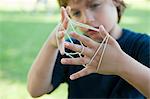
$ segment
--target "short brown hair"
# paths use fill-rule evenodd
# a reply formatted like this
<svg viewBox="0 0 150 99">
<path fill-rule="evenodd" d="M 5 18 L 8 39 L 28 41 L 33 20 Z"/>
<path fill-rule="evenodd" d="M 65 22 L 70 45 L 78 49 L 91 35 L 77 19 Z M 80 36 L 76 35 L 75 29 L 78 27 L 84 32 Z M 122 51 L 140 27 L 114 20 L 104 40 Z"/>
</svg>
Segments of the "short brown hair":
<svg viewBox="0 0 150 99">
<path fill-rule="evenodd" d="M 123 0 L 112 0 L 115 2 L 118 14 L 118 23 L 119 23 L 122 15 L 126 7 L 126 5 Z M 63 7 L 61 6 L 66 7 L 68 4 L 69 0 L 57 0 L 60 7 Z"/>
</svg>

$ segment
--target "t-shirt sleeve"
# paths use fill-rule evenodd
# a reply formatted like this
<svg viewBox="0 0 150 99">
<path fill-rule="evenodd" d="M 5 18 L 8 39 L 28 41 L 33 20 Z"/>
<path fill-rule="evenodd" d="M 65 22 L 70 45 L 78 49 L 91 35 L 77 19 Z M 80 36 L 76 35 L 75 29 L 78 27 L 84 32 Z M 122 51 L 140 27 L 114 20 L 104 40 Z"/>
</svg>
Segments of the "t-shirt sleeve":
<svg viewBox="0 0 150 99">
<path fill-rule="evenodd" d="M 140 63 L 141 63 L 146 66 L 150 68 L 150 37 L 148 35 L 144 35 L 144 36 L 141 41 L 140 43 L 141 45 L 139 49 L 138 59 Z"/>
</svg>

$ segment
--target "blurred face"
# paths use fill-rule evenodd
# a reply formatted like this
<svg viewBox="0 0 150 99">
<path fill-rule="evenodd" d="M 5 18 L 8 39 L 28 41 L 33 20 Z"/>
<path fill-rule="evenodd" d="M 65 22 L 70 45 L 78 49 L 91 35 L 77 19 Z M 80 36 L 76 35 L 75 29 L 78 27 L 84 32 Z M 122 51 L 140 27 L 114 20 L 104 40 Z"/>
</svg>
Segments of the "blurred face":
<svg viewBox="0 0 150 99">
<path fill-rule="evenodd" d="M 117 11 L 115 6 L 112 0 L 70 0 L 68 6 L 72 7 L 71 8 L 71 10 L 69 14 L 70 14 L 71 18 L 82 23 L 87 24 L 96 28 L 99 28 L 100 25 L 103 25 L 105 27 L 106 31 L 110 33 L 110 35 L 113 30 L 114 30 L 117 25 L 117 19 L 118 21 L 117 15 Z M 97 41 L 99 41 L 100 37 L 99 33 L 96 32 L 88 29 L 82 28 L 81 29 L 85 34 L 86 35 Z"/>
</svg>

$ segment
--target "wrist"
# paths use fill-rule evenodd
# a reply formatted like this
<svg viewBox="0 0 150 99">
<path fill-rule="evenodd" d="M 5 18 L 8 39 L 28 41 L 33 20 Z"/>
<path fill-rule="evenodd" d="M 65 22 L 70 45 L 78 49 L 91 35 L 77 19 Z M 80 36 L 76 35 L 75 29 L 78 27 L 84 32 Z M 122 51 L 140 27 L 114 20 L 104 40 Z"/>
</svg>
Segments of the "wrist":
<svg viewBox="0 0 150 99">
<path fill-rule="evenodd" d="M 118 63 L 117 75 L 119 76 L 123 76 L 121 75 L 126 73 L 127 66 L 128 67 L 127 63 L 131 62 L 130 61 L 129 57 L 124 51 L 119 58 L 120 61 L 118 62 L 119 64 Z"/>
</svg>

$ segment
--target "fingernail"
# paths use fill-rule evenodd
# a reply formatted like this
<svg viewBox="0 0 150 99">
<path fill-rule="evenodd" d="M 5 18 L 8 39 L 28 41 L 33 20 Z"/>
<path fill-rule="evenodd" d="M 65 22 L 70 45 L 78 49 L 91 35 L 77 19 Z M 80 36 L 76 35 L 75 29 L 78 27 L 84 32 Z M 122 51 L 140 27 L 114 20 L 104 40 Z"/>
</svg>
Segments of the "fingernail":
<svg viewBox="0 0 150 99">
<path fill-rule="evenodd" d="M 61 63 L 64 64 L 65 64 L 66 60 L 65 59 L 61 59 Z"/>
<path fill-rule="evenodd" d="M 71 75 L 70 78 L 72 80 L 76 79 L 75 78 L 75 77 Z"/>
<path fill-rule="evenodd" d="M 65 44 L 64 42 L 65 46 L 69 46 L 69 43 L 65 42 Z"/>
</svg>

